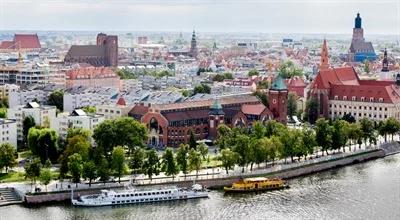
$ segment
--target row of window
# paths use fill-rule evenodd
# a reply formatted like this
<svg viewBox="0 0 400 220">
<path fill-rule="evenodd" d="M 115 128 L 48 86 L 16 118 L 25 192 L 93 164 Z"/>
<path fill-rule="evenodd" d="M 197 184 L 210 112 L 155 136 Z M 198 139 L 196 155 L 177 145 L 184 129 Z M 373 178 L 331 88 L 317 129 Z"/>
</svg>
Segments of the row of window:
<svg viewBox="0 0 400 220">
<path fill-rule="evenodd" d="M 160 192 L 156 192 L 146 193 L 142 193 L 128 194 L 116 195 L 116 197 L 127 197 L 132 196 L 130 197 L 136 196 L 140 196 L 155 195 L 165 194 L 169 194 L 172 192 L 170 191 L 162 191 Z"/>
<path fill-rule="evenodd" d="M 356 96 L 352 96 L 351 100 L 354 101 L 358 101 L 357 98 Z M 370 97 L 369 100 L 371 102 L 375 102 L 375 98 L 374 97 Z M 346 101 L 348 100 L 347 96 L 343 96 L 342 99 L 342 100 Z M 365 97 L 360 97 L 360 100 L 359 101 L 366 101 Z M 378 102 L 382 103 L 384 100 L 383 98 L 379 98 L 378 101 Z M 339 100 L 339 99 L 338 95 L 335 95 L 334 98 L 334 100 Z"/>
<path fill-rule="evenodd" d="M 146 202 L 166 200 L 170 200 L 173 198 L 171 197 L 165 197 L 161 198 L 157 198 L 141 199 L 132 200 L 116 201 L 112 201 L 112 204 L 118 204 L 131 203 Z"/>
<path fill-rule="evenodd" d="M 350 106 L 344 105 L 343 104 L 343 108 L 347 108 L 348 107 L 350 109 L 357 109 L 357 107 L 358 106 L 353 106 L 353 107 L 349 105 Z M 338 105 L 334 104 L 335 105 L 330 104 L 329 107 L 332 108 L 332 105 L 335 109 L 337 107 L 342 108 L 342 105 Z M 366 107 L 368 106 L 364 106 L 364 110 L 367 110 L 369 107 L 369 110 L 372 110 L 373 108 L 372 106 Z M 359 106 L 358 108 L 361 110 L 362 108 L 363 110 L 363 106 Z M 379 107 L 379 111 L 382 111 L 383 108 L 381 107 Z M 378 108 L 376 107 L 374 107 L 374 110 L 378 110 Z M 386 108 L 385 106 L 384 111 L 387 111 L 387 107 Z"/>
<path fill-rule="evenodd" d="M 383 118 L 385 119 L 389 117 L 385 114 L 385 115 L 378 114 L 380 115 L 373 114 L 375 115 L 369 114 L 368 115 L 369 118 L 374 118 L 376 119 L 381 118 L 379 119 Z M 334 116 L 339 115 L 344 115 L 349 114 L 354 116 L 355 118 L 357 115 L 357 113 L 354 112 L 353 114 L 349 112 L 350 113 L 344 112 L 338 112 L 334 111 L 333 114 Z M 363 113 L 358 113 L 358 118 L 359 117 L 367 117 L 367 113 L 361 114 Z M 332 115 L 332 111 L 329 111 L 329 114 Z"/>
</svg>

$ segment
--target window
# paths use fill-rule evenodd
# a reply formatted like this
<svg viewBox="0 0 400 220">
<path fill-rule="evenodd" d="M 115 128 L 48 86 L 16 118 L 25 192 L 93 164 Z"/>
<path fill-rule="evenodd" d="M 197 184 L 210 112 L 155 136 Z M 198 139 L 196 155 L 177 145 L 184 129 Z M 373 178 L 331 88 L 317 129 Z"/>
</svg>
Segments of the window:
<svg viewBox="0 0 400 220">
<path fill-rule="evenodd" d="M 370 102 L 374 102 L 374 98 L 372 97 L 370 97 Z"/>
<path fill-rule="evenodd" d="M 361 101 L 365 101 L 365 97 L 361 97 Z"/>
<path fill-rule="evenodd" d="M 338 100 L 338 96 L 336 94 L 334 97 L 334 100 Z"/>
<path fill-rule="evenodd" d="M 347 96 L 343 96 L 343 100 L 347 101 L 345 100 L 347 100 Z"/>
<path fill-rule="evenodd" d="M 352 96 L 352 101 L 356 101 L 356 96 Z"/>
<path fill-rule="evenodd" d="M 383 102 L 383 98 L 379 98 L 379 102 L 382 103 Z"/>
</svg>

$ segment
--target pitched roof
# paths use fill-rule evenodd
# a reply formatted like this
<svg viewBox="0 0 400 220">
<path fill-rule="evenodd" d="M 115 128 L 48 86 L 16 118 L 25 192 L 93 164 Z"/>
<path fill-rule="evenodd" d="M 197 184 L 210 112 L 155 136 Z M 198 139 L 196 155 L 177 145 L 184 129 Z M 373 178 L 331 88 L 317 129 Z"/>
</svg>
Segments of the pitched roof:
<svg viewBox="0 0 400 220">
<path fill-rule="evenodd" d="M 14 41 L 2 41 L 0 44 L 0 49 L 13 49 L 14 47 Z"/>
<path fill-rule="evenodd" d="M 311 89 L 312 88 L 323 89 L 327 89 L 331 87 L 331 85 L 359 85 L 358 80 L 359 82 L 359 80 L 358 76 L 353 67 L 349 67 L 345 66 L 347 67 L 330 68 L 326 69 L 320 71 L 317 76 L 312 83 Z"/>
<path fill-rule="evenodd" d="M 249 115 L 259 115 L 264 111 L 266 107 L 262 104 L 251 105 L 249 104 L 244 104 L 246 105 L 242 105 L 241 109 L 244 114 Z"/>
<path fill-rule="evenodd" d="M 15 34 L 14 37 L 14 41 L 15 43 L 19 43 L 20 48 L 25 49 L 30 49 L 41 48 L 40 42 L 38 37 L 37 34 Z"/>
<path fill-rule="evenodd" d="M 99 57 L 104 56 L 105 52 L 105 47 L 102 45 L 72 45 L 69 50 L 67 56 L 76 57 Z"/>
<path fill-rule="evenodd" d="M 356 40 L 358 41 L 354 41 L 351 43 L 350 50 L 351 52 L 356 53 L 361 51 L 365 52 L 363 51 L 373 52 L 374 50 L 374 49 L 371 42 L 367 42 Z"/>
<path fill-rule="evenodd" d="M 165 112 L 161 114 L 170 122 L 173 121 L 179 121 L 191 119 L 195 119 L 208 118 L 209 114 L 209 110 L 207 109 L 198 109 L 196 110 L 188 110 L 173 112 Z"/>
<path fill-rule="evenodd" d="M 271 88 L 271 90 L 286 90 L 287 88 L 287 87 L 283 79 L 279 74 L 274 80 L 272 83 Z"/>
</svg>

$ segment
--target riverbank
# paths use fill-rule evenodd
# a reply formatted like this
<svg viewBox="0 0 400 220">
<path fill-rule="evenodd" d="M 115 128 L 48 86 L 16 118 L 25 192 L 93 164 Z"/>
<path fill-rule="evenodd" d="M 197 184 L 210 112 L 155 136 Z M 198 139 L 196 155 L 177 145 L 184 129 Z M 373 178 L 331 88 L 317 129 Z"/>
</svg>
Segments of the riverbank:
<svg viewBox="0 0 400 220">
<path fill-rule="evenodd" d="M 398 153 L 400 152 L 400 144 L 396 142 L 382 144 L 379 148 L 362 150 L 355 152 L 351 152 L 331 155 L 316 159 L 299 162 L 292 164 L 281 164 L 265 168 L 256 169 L 251 172 L 243 173 L 236 173 L 225 175 L 219 175 L 216 177 L 207 175 L 198 177 L 195 182 L 206 186 L 211 189 L 217 189 L 231 184 L 232 182 L 244 177 L 252 177 L 265 176 L 273 178 L 281 178 L 288 179 L 293 178 L 344 166 L 367 161 Z M 48 193 L 38 193 L 26 195 L 24 197 L 24 202 L 27 204 L 40 204 L 45 203 L 66 201 L 71 198 L 71 194 L 70 189 L 66 190 Z M 162 185 L 175 185 L 185 187 L 189 186 L 193 184 L 193 178 L 179 179 L 166 178 L 165 180 L 152 181 L 148 180 L 135 181 L 134 185 L 138 187 Z M 98 193 L 102 189 L 119 189 L 123 188 L 123 185 L 116 185 L 118 186 L 101 187 L 94 189 L 74 189 L 74 196 Z"/>
</svg>

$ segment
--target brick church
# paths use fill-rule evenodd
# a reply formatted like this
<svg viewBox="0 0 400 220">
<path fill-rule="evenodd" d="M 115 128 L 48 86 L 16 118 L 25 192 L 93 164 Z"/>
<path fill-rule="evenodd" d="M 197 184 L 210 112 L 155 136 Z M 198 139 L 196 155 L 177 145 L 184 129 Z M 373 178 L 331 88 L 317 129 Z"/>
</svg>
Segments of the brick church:
<svg viewBox="0 0 400 220">
<path fill-rule="evenodd" d="M 64 59 L 65 63 L 69 64 L 76 63 L 87 63 L 95 67 L 108 66 L 116 67 L 118 64 L 118 37 L 115 35 L 107 35 L 103 33 L 98 33 L 96 41 L 96 45 L 72 45 Z"/>
<path fill-rule="evenodd" d="M 149 134 L 148 145 L 161 147 L 168 146 L 178 146 L 182 143 L 188 143 L 192 131 L 198 141 L 204 139 L 215 140 L 217 136 L 217 129 L 219 125 L 224 124 L 230 127 L 238 126 L 241 127 L 250 127 L 254 121 L 265 121 L 274 119 L 283 123 L 287 122 L 287 99 L 288 91 L 283 79 L 278 76 L 274 81 L 271 88 L 268 93 L 269 97 L 269 109 L 255 96 L 251 95 L 239 95 L 223 97 L 216 100 L 197 101 L 157 105 L 146 106 L 142 104 L 138 104 L 130 111 L 129 115 L 142 122 L 147 126 Z"/>
<path fill-rule="evenodd" d="M 331 118 L 329 119 L 341 118 L 345 115 L 352 115 L 357 121 L 365 117 L 375 121 L 385 120 L 391 116 L 400 121 L 400 77 L 397 81 L 371 80 L 361 80 L 354 68 L 349 66 L 341 67 L 334 67 L 330 66 L 326 41 L 324 39 L 323 47 L 321 53 L 321 60 L 320 69 L 316 77 L 311 84 L 310 89 L 310 97 L 318 101 L 318 117 Z M 388 61 L 386 51 L 385 53 L 382 71 L 387 71 Z"/>
</svg>

